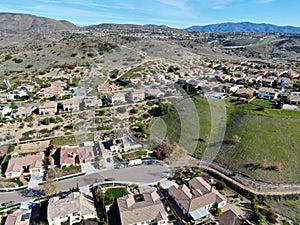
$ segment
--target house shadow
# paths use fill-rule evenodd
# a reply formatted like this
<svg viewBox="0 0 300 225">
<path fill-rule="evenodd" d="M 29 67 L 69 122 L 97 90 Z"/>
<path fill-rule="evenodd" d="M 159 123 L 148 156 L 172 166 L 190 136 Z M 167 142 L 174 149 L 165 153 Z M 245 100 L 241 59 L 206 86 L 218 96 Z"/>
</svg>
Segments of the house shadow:
<svg viewBox="0 0 300 225">
<path fill-rule="evenodd" d="M 53 155 L 52 153 L 52 158 L 54 162 L 54 165 L 59 165 L 60 161 L 60 149 L 57 149 L 54 153 Z"/>
<path fill-rule="evenodd" d="M 5 175 L 6 170 L 8 165 L 8 162 L 6 162 L 2 164 L 1 167 L 2 174 Z"/>
<path fill-rule="evenodd" d="M 22 190 L 19 192 L 21 196 L 28 197 L 36 198 L 44 196 L 45 194 L 43 190 L 29 189 L 30 188 Z"/>
<path fill-rule="evenodd" d="M 252 110 L 255 111 L 259 111 L 259 112 L 264 110 L 264 108 L 263 107 L 259 107 Z"/>
</svg>

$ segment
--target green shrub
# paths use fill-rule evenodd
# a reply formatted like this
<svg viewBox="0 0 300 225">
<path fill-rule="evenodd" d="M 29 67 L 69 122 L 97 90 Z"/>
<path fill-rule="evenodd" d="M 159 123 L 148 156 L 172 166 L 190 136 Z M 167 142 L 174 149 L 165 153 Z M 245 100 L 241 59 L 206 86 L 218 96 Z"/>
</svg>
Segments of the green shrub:
<svg viewBox="0 0 300 225">
<path fill-rule="evenodd" d="M 16 63 L 22 63 L 23 61 L 23 59 L 13 58 L 12 61 L 14 61 Z"/>
<path fill-rule="evenodd" d="M 5 61 L 12 59 L 12 56 L 9 54 L 5 56 Z"/>
</svg>

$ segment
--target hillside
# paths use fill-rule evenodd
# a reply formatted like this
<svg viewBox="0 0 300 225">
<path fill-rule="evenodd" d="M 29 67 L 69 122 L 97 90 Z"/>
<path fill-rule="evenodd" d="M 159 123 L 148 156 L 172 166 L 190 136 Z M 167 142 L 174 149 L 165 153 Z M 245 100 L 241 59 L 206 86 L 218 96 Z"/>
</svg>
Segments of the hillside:
<svg viewBox="0 0 300 225">
<path fill-rule="evenodd" d="M 148 24 L 148 25 L 128 24 L 118 24 L 106 23 L 102 23 L 104 24 L 92 25 L 88 26 L 83 29 L 94 31 L 99 31 L 103 30 L 114 31 L 139 32 L 143 31 L 144 32 L 148 31 L 153 32 L 171 32 L 182 33 L 186 33 L 188 32 L 182 29 L 172 28 L 167 26 L 161 25 Z"/>
<path fill-rule="evenodd" d="M 8 34 L 17 34 L 31 32 L 50 33 L 56 31 L 73 31 L 77 29 L 77 26 L 70 22 L 66 21 L 61 21 L 53 19 L 26 14 L 3 13 L 0 13 L 0 32 Z"/>
<path fill-rule="evenodd" d="M 184 30 L 191 32 L 240 32 L 271 33 L 300 33 L 300 29 L 299 27 L 287 26 L 277 26 L 272 24 L 268 24 L 260 23 L 261 24 L 246 22 L 241 22 L 239 23 L 224 23 L 214 24 L 202 26 L 192 26 Z"/>
</svg>

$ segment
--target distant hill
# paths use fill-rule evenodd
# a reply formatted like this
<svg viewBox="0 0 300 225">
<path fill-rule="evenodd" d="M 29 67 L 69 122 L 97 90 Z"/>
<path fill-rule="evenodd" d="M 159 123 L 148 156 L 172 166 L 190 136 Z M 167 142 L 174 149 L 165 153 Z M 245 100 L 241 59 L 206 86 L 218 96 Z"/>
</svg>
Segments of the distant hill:
<svg viewBox="0 0 300 225">
<path fill-rule="evenodd" d="M 26 14 L 6 13 L 0 13 L 0 32 L 4 33 L 13 34 L 23 33 L 30 32 L 36 32 L 47 33 L 57 31 L 70 31 L 78 29 L 77 26 L 70 22 L 66 21 L 62 21 L 53 19 Z"/>
<path fill-rule="evenodd" d="M 191 32 L 256 32 L 275 33 L 300 33 L 300 27 L 286 26 L 276 26 L 276 25 L 260 23 L 260 24 L 248 22 L 241 22 L 239 23 L 226 23 L 214 24 L 202 26 L 192 26 L 184 30 Z"/>
</svg>

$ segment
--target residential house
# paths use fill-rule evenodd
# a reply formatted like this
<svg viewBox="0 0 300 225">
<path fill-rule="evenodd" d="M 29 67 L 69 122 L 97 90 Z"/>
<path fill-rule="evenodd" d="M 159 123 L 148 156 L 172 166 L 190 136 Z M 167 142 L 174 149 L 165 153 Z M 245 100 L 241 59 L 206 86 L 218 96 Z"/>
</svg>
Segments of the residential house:
<svg viewBox="0 0 300 225">
<path fill-rule="evenodd" d="M 294 82 L 289 78 L 285 77 L 281 77 L 278 81 L 277 86 L 278 84 L 278 88 L 282 89 L 287 88 L 293 89 L 291 88 L 293 88 Z"/>
<path fill-rule="evenodd" d="M 133 143 L 133 142 L 128 140 L 126 137 L 122 137 L 122 138 L 108 140 L 100 143 L 100 147 L 101 151 L 105 151 L 106 150 L 110 152 L 111 154 L 120 153 L 126 152 L 131 150 L 141 148 L 142 146 L 143 145 Z"/>
<path fill-rule="evenodd" d="M 71 112 L 75 111 L 79 111 L 80 101 L 77 99 L 69 99 L 65 100 L 61 102 L 63 107 L 63 111 Z"/>
<path fill-rule="evenodd" d="M 227 225 L 239 225 L 246 224 L 248 223 L 244 222 L 242 218 L 232 209 L 228 207 L 226 207 L 221 211 L 223 211 L 221 216 L 216 217 L 216 220 L 220 223 L 218 224 Z"/>
<path fill-rule="evenodd" d="M 300 92 L 291 92 L 288 98 L 290 104 L 300 106 Z"/>
<path fill-rule="evenodd" d="M 59 80 L 54 82 L 52 82 L 50 87 L 42 88 L 39 92 L 40 97 L 43 98 L 50 98 L 55 96 L 58 97 L 62 97 L 64 94 L 64 90 L 66 87 L 67 86 L 65 82 Z"/>
<path fill-rule="evenodd" d="M 60 166 L 62 167 L 66 166 L 77 165 L 81 163 L 90 162 L 88 161 L 93 161 L 94 159 L 93 145 L 75 146 L 71 146 L 65 145 L 67 146 L 61 146 L 60 151 Z"/>
<path fill-rule="evenodd" d="M 233 93 L 237 91 L 239 88 L 239 86 L 237 85 L 232 84 L 228 83 L 224 83 L 226 84 L 221 84 L 219 87 L 221 92 L 229 93 Z"/>
<path fill-rule="evenodd" d="M 46 102 L 40 106 L 38 107 L 39 111 L 39 114 L 42 115 L 54 115 L 57 111 L 57 102 L 52 101 L 50 102 Z"/>
<path fill-rule="evenodd" d="M 39 173 L 43 172 L 43 165 L 44 153 L 41 152 L 33 155 L 27 155 L 23 157 L 13 157 L 9 160 L 5 173 L 5 177 L 9 178 L 13 178 L 20 177 L 22 174 L 27 175 L 31 175 L 34 173 Z"/>
<path fill-rule="evenodd" d="M 25 87 L 21 87 L 19 88 L 14 90 L 7 93 L 7 100 L 12 101 L 10 100 L 14 100 L 17 96 L 18 98 L 27 96 L 27 89 Z"/>
<path fill-rule="evenodd" d="M 174 185 L 169 188 L 168 192 L 174 199 L 183 212 L 185 214 L 195 221 L 210 216 L 209 210 L 213 207 L 223 208 L 227 204 L 225 196 L 224 197 L 201 177 L 196 177 L 189 181 L 188 184 Z"/>
<path fill-rule="evenodd" d="M 119 86 L 118 86 L 114 83 L 105 82 L 105 83 L 99 85 L 97 89 L 98 89 L 98 92 L 103 93 L 109 93 L 114 92 L 118 90 L 119 90 Z"/>
<path fill-rule="evenodd" d="M 265 87 L 261 87 L 258 91 L 258 98 L 269 100 L 273 100 L 277 98 L 278 96 L 278 91 L 277 93 L 274 89 Z"/>
<path fill-rule="evenodd" d="M 277 77 L 273 76 L 268 76 L 270 77 L 263 78 L 261 79 L 261 83 L 263 87 L 272 87 L 275 83 L 277 81 Z"/>
<path fill-rule="evenodd" d="M 244 98 L 249 99 L 253 97 L 256 93 L 256 90 L 253 88 L 239 88 L 234 94 L 234 96 L 241 98 Z"/>
<path fill-rule="evenodd" d="M 7 93 L 0 93 L 0 103 L 7 103 Z"/>
<path fill-rule="evenodd" d="M 70 225 L 79 223 L 83 220 L 95 218 L 98 217 L 94 205 L 93 200 L 87 197 L 79 192 L 73 192 L 64 198 L 60 199 L 59 197 L 54 197 L 49 200 L 47 211 L 47 219 L 49 225 L 68 224 Z"/>
<path fill-rule="evenodd" d="M 143 101 L 145 98 L 145 94 L 144 90 L 138 89 L 134 89 L 136 90 L 131 91 L 129 95 L 129 97 L 130 101 L 135 102 Z"/>
<path fill-rule="evenodd" d="M 20 107 L 16 109 L 13 109 L 11 113 L 11 117 L 14 118 L 26 118 L 32 115 L 33 111 L 36 110 L 37 107 L 33 106 L 26 106 L 24 107 Z"/>
<path fill-rule="evenodd" d="M 106 99 L 112 104 L 126 103 L 124 102 L 126 102 L 125 97 L 125 95 L 124 94 L 120 92 L 115 92 L 117 93 L 110 93 L 106 95 Z"/>
<path fill-rule="evenodd" d="M 299 79 L 300 77 L 300 73 L 295 71 L 290 71 L 289 74 L 290 78 L 293 79 Z"/>
<path fill-rule="evenodd" d="M 230 74 L 220 74 L 216 76 L 217 80 L 223 82 L 227 82 L 225 81 L 229 82 L 231 79 L 232 75 Z"/>
<path fill-rule="evenodd" d="M 117 203 L 120 217 L 120 225 L 130 225 L 137 224 L 135 225 L 150 224 L 164 225 L 168 223 L 168 218 L 163 204 L 161 201 L 159 196 L 156 191 L 146 192 L 138 196 L 131 194 L 117 199 Z"/>
<path fill-rule="evenodd" d="M 31 209 L 27 209 L 29 210 L 19 211 L 18 213 L 18 211 L 8 215 L 4 224 L 5 225 L 29 225 L 30 223 L 31 213 Z"/>
<path fill-rule="evenodd" d="M 6 107 L 1 107 L 1 111 L 0 112 L 1 112 L 1 116 L 3 117 L 11 113 L 12 110 L 13 109 L 8 106 L 4 106 Z"/>
<path fill-rule="evenodd" d="M 96 96 L 92 96 L 84 98 L 83 103 L 84 103 L 84 107 L 87 108 L 91 108 L 97 106 L 97 107 L 101 107 L 102 105 L 102 100 L 97 98 Z"/>
<path fill-rule="evenodd" d="M 254 74 L 256 75 L 251 75 L 247 76 L 243 79 L 244 83 L 253 84 L 257 84 L 261 82 L 262 78 L 262 74 Z"/>
<path fill-rule="evenodd" d="M 157 89 L 150 89 L 146 90 L 145 95 L 145 97 L 150 98 L 159 98 L 164 96 L 164 91 L 163 93 L 160 89 L 156 88 Z"/>
</svg>

